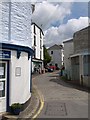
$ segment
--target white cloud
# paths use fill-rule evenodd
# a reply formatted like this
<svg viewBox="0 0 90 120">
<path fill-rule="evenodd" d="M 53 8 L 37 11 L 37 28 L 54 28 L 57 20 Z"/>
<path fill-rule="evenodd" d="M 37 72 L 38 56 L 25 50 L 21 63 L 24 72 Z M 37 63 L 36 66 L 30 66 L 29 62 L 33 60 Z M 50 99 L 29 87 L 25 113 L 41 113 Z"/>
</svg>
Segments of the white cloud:
<svg viewBox="0 0 90 120">
<path fill-rule="evenodd" d="M 44 30 L 48 28 L 53 24 L 58 21 L 59 22 L 61 23 L 66 16 L 71 14 L 71 8 L 72 2 L 64 3 L 66 2 L 60 3 L 62 2 L 56 3 L 51 3 L 44 1 L 41 3 L 37 3 L 36 6 L 35 11 L 32 16 L 32 21 L 36 23 L 37 24 L 42 27 L 43 31 Z"/>
<path fill-rule="evenodd" d="M 68 20 L 67 24 L 63 24 L 58 27 L 52 27 L 46 31 L 45 32 L 45 42 L 46 46 L 50 46 L 54 44 L 61 44 L 63 40 L 72 38 L 73 37 L 73 33 L 74 33 L 79 30 L 86 27 L 87 25 L 88 27 L 88 17 L 81 17 L 78 19 L 72 19 Z"/>
</svg>

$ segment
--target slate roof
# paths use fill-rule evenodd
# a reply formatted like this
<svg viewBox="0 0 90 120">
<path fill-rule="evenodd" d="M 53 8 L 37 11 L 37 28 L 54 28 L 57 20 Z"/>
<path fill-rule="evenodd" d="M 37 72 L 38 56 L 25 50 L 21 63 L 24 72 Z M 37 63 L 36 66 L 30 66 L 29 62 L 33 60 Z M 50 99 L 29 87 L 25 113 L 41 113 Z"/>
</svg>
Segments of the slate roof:
<svg viewBox="0 0 90 120">
<path fill-rule="evenodd" d="M 58 45 L 56 44 L 47 49 L 50 50 L 58 50 L 63 49 L 63 46 L 62 45 Z"/>
</svg>

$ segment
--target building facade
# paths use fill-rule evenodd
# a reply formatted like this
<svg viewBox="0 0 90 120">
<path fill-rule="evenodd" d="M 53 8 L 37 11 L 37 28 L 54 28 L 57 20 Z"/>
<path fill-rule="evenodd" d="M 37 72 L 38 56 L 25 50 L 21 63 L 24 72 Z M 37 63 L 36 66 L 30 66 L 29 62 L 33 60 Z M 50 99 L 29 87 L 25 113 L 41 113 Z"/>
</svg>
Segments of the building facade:
<svg viewBox="0 0 90 120">
<path fill-rule="evenodd" d="M 34 52 L 31 48 L 32 44 L 31 35 L 31 6 L 30 2 L 12 2 L 14 3 L 8 2 L 1 2 L 0 5 L 1 8 L 0 13 L 2 15 L 0 18 L 0 112 L 10 111 L 10 106 L 14 103 L 19 103 L 23 104 L 27 101 L 28 101 L 31 96 L 31 87 L 32 83 L 31 76 L 31 60 Z"/>
<path fill-rule="evenodd" d="M 63 49 L 62 45 L 55 45 L 57 44 L 54 45 L 49 48 L 48 47 L 48 52 L 51 57 L 51 63 L 50 61 L 49 65 L 53 65 L 57 67 L 61 68 L 62 64 L 62 49 Z"/>
<path fill-rule="evenodd" d="M 71 79 L 71 61 L 70 57 L 73 53 L 74 52 L 73 39 L 71 39 L 63 42 L 64 46 L 64 61 L 65 73 L 64 71 L 65 74 L 63 75 L 67 76 L 68 79 Z"/>
<path fill-rule="evenodd" d="M 42 69 L 43 71 L 43 41 L 44 35 L 42 30 L 39 26 L 34 23 L 33 22 L 31 28 L 32 26 L 32 48 L 34 51 L 34 55 L 32 59 L 32 72 L 41 72 Z"/>
<path fill-rule="evenodd" d="M 71 59 L 72 75 L 72 80 L 76 80 L 80 83 L 79 84 L 86 86 L 89 86 L 90 88 L 90 81 L 89 83 L 90 76 L 88 67 L 90 64 L 90 54 L 89 47 L 90 49 L 90 44 L 88 44 L 89 42 L 88 35 L 90 30 L 90 26 L 87 27 L 81 30 L 76 32 L 76 34 L 75 32 L 73 36 L 74 48 L 74 52 L 72 56 L 71 54 Z"/>
</svg>

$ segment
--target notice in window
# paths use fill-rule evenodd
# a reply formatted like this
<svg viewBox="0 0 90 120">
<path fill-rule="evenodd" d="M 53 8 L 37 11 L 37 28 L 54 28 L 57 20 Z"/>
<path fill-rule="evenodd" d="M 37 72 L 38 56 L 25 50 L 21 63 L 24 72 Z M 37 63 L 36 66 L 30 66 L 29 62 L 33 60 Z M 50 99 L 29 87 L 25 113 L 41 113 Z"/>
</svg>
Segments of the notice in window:
<svg viewBox="0 0 90 120">
<path fill-rule="evenodd" d="M 0 82 L 0 91 L 5 90 L 3 89 L 4 83 L 2 82 Z"/>
<path fill-rule="evenodd" d="M 0 67 L 0 75 L 4 75 L 4 67 Z"/>
</svg>

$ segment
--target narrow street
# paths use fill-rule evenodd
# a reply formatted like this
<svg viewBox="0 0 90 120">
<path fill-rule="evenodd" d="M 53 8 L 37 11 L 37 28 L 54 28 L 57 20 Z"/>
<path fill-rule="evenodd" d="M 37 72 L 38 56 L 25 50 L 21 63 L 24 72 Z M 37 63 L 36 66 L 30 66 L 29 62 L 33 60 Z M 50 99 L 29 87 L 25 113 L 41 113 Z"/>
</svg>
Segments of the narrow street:
<svg viewBox="0 0 90 120">
<path fill-rule="evenodd" d="M 75 88 L 71 85 L 67 83 L 63 82 L 65 81 L 60 80 L 58 73 L 54 73 L 56 72 L 52 73 L 48 73 L 35 77 L 34 81 L 33 79 L 33 83 L 36 87 L 37 85 L 37 88 L 43 96 L 44 98 L 44 106 L 40 113 L 37 117 L 38 118 L 88 118 L 88 92 L 80 90 L 79 90 Z"/>
</svg>

